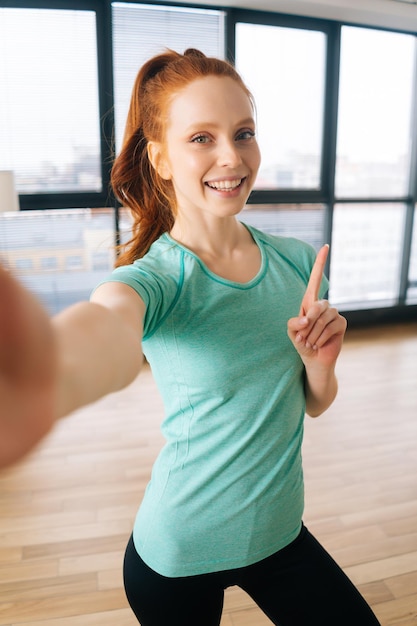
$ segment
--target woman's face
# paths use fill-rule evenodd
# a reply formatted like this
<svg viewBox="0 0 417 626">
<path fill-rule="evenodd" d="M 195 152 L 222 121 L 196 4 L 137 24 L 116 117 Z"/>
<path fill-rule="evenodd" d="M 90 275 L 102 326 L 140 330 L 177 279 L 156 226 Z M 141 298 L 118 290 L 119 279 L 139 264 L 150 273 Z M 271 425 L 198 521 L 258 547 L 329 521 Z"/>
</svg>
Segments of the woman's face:
<svg viewBox="0 0 417 626">
<path fill-rule="evenodd" d="M 225 217 L 239 213 L 243 207 L 254 184 L 260 162 L 260 154 L 255 134 L 255 124 L 251 102 L 239 84 L 229 77 L 208 76 L 194 81 L 174 96 L 170 104 L 164 146 L 154 146 L 150 148 L 159 172 L 163 178 L 171 180 L 175 191 L 177 215 L 185 214 L 192 219 L 198 212 L 207 216 Z"/>
</svg>

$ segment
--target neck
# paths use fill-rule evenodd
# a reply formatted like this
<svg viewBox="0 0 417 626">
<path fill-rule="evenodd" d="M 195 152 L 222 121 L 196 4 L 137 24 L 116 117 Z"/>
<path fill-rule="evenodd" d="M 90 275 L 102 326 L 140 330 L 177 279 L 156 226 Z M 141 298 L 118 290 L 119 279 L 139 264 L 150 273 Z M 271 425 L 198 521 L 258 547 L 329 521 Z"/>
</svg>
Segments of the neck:
<svg viewBox="0 0 417 626">
<path fill-rule="evenodd" d="M 261 266 L 261 254 L 248 229 L 234 217 L 212 219 L 203 225 L 194 221 L 191 228 L 187 229 L 181 220 L 176 221 L 170 234 L 174 239 L 194 252 L 212 272 L 223 278 L 237 282 L 246 283 L 256 276 Z"/>
<path fill-rule="evenodd" d="M 174 239 L 197 254 L 202 256 L 209 255 L 221 257 L 229 255 L 244 242 L 246 242 L 250 236 L 246 228 L 237 220 L 235 216 L 229 217 L 197 222 L 194 219 L 191 225 L 188 221 L 178 216 L 170 233 Z"/>
</svg>

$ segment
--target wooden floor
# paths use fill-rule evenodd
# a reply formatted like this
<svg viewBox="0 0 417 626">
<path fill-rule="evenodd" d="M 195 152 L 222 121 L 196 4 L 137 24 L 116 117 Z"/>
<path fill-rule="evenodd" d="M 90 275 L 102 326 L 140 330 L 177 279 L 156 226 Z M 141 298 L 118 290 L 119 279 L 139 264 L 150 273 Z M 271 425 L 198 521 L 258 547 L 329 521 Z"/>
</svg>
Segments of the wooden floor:
<svg viewBox="0 0 417 626">
<path fill-rule="evenodd" d="M 150 373 L 147 369 L 127 390 L 109 397 L 63 421 L 35 453 L 19 465 L 0 474 L 0 624 L 4 626 L 133 626 L 137 623 L 128 608 L 122 587 L 121 568 L 124 548 L 161 438 L 158 428 L 161 418 L 161 405 Z M 370 602 L 383 626 L 416 626 L 417 622 L 417 324 L 349 331 L 339 366 L 340 393 L 333 407 L 318 420 L 307 419 L 304 450 L 306 489 L 305 523 L 328 548 Z M 271 623 L 239 589 L 227 591 L 222 626 L 265 626 Z"/>
</svg>

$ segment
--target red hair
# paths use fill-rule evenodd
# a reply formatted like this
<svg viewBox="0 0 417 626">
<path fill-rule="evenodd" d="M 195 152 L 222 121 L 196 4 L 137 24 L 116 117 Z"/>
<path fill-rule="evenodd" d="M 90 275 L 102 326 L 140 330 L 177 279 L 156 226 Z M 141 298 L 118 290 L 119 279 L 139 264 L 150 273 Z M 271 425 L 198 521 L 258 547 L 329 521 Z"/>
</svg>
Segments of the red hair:
<svg viewBox="0 0 417 626">
<path fill-rule="evenodd" d="M 115 196 L 122 204 L 130 209 L 133 219 L 133 236 L 126 244 L 119 247 L 120 253 L 116 263 L 117 266 L 129 264 L 146 254 L 153 242 L 163 233 L 172 230 L 176 208 L 175 195 L 171 181 L 162 179 L 153 167 L 148 157 L 147 145 L 149 141 L 163 142 L 164 138 L 169 106 L 174 95 L 193 81 L 211 75 L 231 78 L 239 84 L 253 103 L 252 96 L 235 69 L 229 62 L 206 56 L 198 50 L 188 48 L 183 55 L 171 50 L 154 57 L 145 63 L 139 72 L 133 88 L 122 149 L 114 163 L 111 175 L 111 182 Z"/>
</svg>

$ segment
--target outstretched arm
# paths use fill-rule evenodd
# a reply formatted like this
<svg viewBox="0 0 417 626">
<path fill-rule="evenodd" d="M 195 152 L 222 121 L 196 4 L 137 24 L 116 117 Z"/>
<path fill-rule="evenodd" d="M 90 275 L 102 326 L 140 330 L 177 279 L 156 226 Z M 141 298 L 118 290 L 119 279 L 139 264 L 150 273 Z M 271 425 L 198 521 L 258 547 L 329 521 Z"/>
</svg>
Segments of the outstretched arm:
<svg viewBox="0 0 417 626">
<path fill-rule="evenodd" d="M 318 299 L 322 277 L 328 253 L 329 247 L 324 245 L 318 253 L 313 267 L 308 285 L 302 301 L 299 316 L 288 321 L 288 334 L 305 365 L 306 375 L 306 412 L 313 417 L 318 416 L 328 408 L 335 398 L 337 393 L 337 379 L 335 373 L 335 365 L 341 349 L 347 325 L 346 321 L 328 301 Z"/>
<path fill-rule="evenodd" d="M 64 416 L 76 409 L 92 402 L 107 394 L 121 389 L 134 380 L 140 370 L 143 360 L 141 346 L 143 317 L 145 308 L 143 302 L 134 290 L 126 285 L 114 282 L 101 285 L 95 292 L 90 302 L 81 302 L 63 311 L 52 320 L 57 345 L 59 378 L 56 411 L 58 417 Z"/>
<path fill-rule="evenodd" d="M 142 361 L 141 344 L 141 323 L 145 306 L 138 295 L 127 286 L 114 283 L 105 284 L 96 291 L 93 301 L 76 304 L 51 319 L 37 299 L 6 271 L 0 267 L 0 467 L 4 467 L 16 461 L 31 449 L 50 430 L 57 419 L 84 405 L 92 402 L 104 395 L 122 388 L 132 381 L 139 372 Z"/>
</svg>

